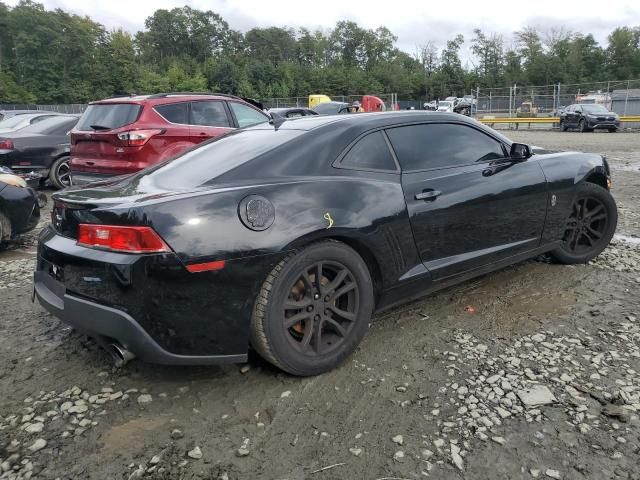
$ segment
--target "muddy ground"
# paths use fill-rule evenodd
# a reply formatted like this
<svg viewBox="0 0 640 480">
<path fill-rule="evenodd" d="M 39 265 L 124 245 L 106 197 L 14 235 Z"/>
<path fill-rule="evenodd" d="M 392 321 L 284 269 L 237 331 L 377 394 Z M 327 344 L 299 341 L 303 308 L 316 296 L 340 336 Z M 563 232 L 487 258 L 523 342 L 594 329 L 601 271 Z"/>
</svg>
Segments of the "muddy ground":
<svg viewBox="0 0 640 480">
<path fill-rule="evenodd" d="M 0 478 L 87 479 L 300 479 L 537 478 L 585 479 L 640 478 L 640 204 L 640 133 L 592 134 L 522 131 L 511 133 L 512 139 L 549 148 L 589 150 L 608 154 L 613 169 L 614 193 L 621 211 L 616 242 L 592 265 L 568 267 L 537 259 L 479 278 L 379 315 L 359 350 L 336 371 L 314 378 L 300 379 L 283 374 L 256 357 L 246 366 L 176 368 L 148 365 L 135 360 L 119 371 L 93 342 L 77 334 L 31 302 L 30 278 L 34 260 L 34 235 L 26 236 L 0 257 Z"/>
</svg>

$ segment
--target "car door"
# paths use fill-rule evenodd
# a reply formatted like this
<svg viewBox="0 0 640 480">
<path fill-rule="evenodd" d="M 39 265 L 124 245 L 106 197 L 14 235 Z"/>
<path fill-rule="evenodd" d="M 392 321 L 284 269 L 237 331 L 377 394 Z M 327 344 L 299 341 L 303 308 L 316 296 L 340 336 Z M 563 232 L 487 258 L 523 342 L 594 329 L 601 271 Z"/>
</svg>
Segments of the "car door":
<svg viewBox="0 0 640 480">
<path fill-rule="evenodd" d="M 205 100 L 191 102 L 190 115 L 190 135 L 194 143 L 200 143 L 210 138 L 222 136 L 232 130 L 233 126 L 230 114 L 224 101 L 218 100 Z"/>
<path fill-rule="evenodd" d="M 457 275 L 535 248 L 539 245 L 546 215 L 546 179 L 535 157 L 516 162 L 508 158 L 506 145 L 488 133 L 471 125 L 458 123 L 427 123 L 389 128 L 387 133 L 402 169 L 402 185 L 415 240 L 422 261 L 435 281 Z"/>
<path fill-rule="evenodd" d="M 572 111 L 572 125 L 577 127 L 578 124 L 582 116 L 582 107 L 579 105 L 574 105 L 574 107 Z"/>
</svg>

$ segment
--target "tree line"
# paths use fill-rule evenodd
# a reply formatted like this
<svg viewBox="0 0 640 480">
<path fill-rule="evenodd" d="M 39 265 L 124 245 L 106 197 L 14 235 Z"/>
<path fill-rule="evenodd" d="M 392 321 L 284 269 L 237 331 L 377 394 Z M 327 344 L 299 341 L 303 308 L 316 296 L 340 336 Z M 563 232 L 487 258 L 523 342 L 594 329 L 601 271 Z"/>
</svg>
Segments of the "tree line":
<svg viewBox="0 0 640 480">
<path fill-rule="evenodd" d="M 258 98 L 305 96 L 311 93 L 341 95 L 396 92 L 403 99 L 434 98 L 467 93 L 476 88 L 502 87 L 516 83 L 520 85 L 546 85 L 559 82 L 564 84 L 640 78 L 640 27 L 618 26 L 609 35 L 605 46 L 600 45 L 591 34 L 564 30 L 541 31 L 533 27 L 524 27 L 507 40 L 501 35 L 476 29 L 470 39 L 458 34 L 441 46 L 429 40 L 425 31 L 425 41 L 412 52 L 401 51 L 396 45 L 397 38 L 388 28 L 366 29 L 351 21 L 340 21 L 328 31 L 276 27 L 254 28 L 244 33 L 234 30 L 218 13 L 185 7 L 168 10 L 160 9 L 145 20 L 145 29 L 132 34 L 121 29 L 109 30 L 96 21 L 58 9 L 50 10 L 30 0 L 23 0 L 12 9 L 0 1 L 0 103 L 80 103 L 115 95 L 169 91 L 214 91 Z M 463 61 L 461 52 L 466 44 L 473 56 Z"/>
</svg>

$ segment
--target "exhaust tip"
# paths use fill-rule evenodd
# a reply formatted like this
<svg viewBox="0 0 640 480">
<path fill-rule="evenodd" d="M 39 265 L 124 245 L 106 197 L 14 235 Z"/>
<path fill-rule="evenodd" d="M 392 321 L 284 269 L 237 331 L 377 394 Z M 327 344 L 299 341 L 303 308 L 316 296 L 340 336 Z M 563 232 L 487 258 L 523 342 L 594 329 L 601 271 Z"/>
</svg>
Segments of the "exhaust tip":
<svg viewBox="0 0 640 480">
<path fill-rule="evenodd" d="M 114 361 L 114 365 L 118 368 L 120 368 L 127 364 L 130 361 L 135 358 L 135 355 L 121 345 L 116 343 L 112 343 L 108 345 L 108 351 L 112 357 Z"/>
</svg>

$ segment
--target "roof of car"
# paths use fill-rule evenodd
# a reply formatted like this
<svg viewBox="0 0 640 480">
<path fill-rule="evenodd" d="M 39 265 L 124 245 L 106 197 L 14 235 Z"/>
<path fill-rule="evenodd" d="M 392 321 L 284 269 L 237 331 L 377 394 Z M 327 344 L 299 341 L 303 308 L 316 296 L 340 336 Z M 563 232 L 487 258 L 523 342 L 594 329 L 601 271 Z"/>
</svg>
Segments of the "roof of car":
<svg viewBox="0 0 640 480">
<path fill-rule="evenodd" d="M 238 97 L 220 93 L 208 93 L 204 92 L 200 93 L 194 92 L 169 92 L 150 95 L 133 95 L 112 97 L 88 103 L 91 105 L 98 104 L 113 104 L 132 103 L 137 104 L 149 102 L 158 103 L 171 103 L 183 101 L 209 99 L 214 99 L 218 100 L 227 99 L 238 100 L 243 101 Z"/>
<path fill-rule="evenodd" d="M 369 128 L 373 128 L 409 122 L 432 121 L 449 121 L 453 120 L 465 123 L 477 123 L 468 117 L 456 113 L 410 110 L 398 111 L 360 113 L 333 115 L 322 115 L 298 118 L 293 122 L 285 122 L 278 127 L 281 130 L 287 129 L 296 130 L 312 130 L 330 124 L 340 122 L 343 129 L 352 126 L 360 126 L 364 129 Z M 267 129 L 274 127 L 269 124 L 261 124 L 250 128 L 255 129 Z"/>
</svg>

